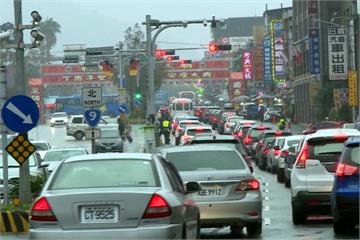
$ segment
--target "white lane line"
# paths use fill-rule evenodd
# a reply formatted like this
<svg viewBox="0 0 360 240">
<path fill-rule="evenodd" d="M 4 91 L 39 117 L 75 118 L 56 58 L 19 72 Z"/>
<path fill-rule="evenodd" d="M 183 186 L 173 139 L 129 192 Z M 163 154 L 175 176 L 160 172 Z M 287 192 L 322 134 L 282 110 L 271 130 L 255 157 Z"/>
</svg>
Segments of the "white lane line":
<svg viewBox="0 0 360 240">
<path fill-rule="evenodd" d="M 264 225 L 267 226 L 271 225 L 271 218 L 264 218 Z"/>
<path fill-rule="evenodd" d="M 270 211 L 270 206 L 266 205 L 264 209 L 264 211 Z"/>
<path fill-rule="evenodd" d="M 271 191 L 268 189 L 264 189 L 263 192 L 265 193 L 269 193 Z"/>
<path fill-rule="evenodd" d="M 270 200 L 269 196 L 265 196 L 263 199 L 266 201 L 269 201 Z"/>
</svg>

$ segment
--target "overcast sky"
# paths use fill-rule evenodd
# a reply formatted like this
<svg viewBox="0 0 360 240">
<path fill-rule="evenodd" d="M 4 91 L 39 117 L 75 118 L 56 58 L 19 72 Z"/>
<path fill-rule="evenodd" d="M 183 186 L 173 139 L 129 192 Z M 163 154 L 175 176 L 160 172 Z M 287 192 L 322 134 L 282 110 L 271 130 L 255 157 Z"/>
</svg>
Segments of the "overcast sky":
<svg viewBox="0 0 360 240">
<path fill-rule="evenodd" d="M 31 10 L 38 10 L 44 19 L 51 17 L 60 24 L 62 33 L 58 35 L 58 43 L 54 51 L 62 51 L 64 44 L 85 44 L 89 47 L 102 46 L 112 46 L 123 40 L 123 34 L 125 29 L 135 24 L 145 21 L 146 14 L 150 14 L 152 18 L 163 21 L 182 20 L 192 20 L 211 19 L 212 16 L 219 18 L 262 16 L 267 3 L 269 9 L 280 8 L 282 3 L 284 8 L 291 6 L 292 0 L 176 0 L 64 0 L 23 0 L 23 23 L 30 23 L 31 19 L 30 14 Z M 186 28 L 175 28 L 166 30 L 159 35 L 158 40 L 158 45 L 163 48 L 182 47 L 196 47 L 200 44 L 207 44 L 210 39 L 210 29 L 201 25 L 190 25 Z M 0 0 L 0 24 L 8 21 L 13 22 L 14 17 L 13 0 Z M 178 54 L 182 57 L 200 59 L 203 55 L 203 50 L 179 51 Z M 182 44 L 171 44 L 162 42 L 173 42 Z"/>
</svg>

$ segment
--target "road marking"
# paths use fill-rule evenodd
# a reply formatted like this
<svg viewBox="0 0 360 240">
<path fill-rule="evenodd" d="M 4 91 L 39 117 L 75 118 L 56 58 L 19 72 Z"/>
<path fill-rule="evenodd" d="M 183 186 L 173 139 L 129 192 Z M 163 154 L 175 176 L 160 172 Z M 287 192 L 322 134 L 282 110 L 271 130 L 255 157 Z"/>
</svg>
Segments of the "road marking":
<svg viewBox="0 0 360 240">
<path fill-rule="evenodd" d="M 266 201 L 269 201 L 270 200 L 269 196 L 265 196 L 263 199 Z"/>
<path fill-rule="evenodd" d="M 264 218 L 264 225 L 267 226 L 271 225 L 271 218 Z"/>
<path fill-rule="evenodd" d="M 264 211 L 270 211 L 270 206 L 268 206 L 266 205 L 264 209 Z"/>
<path fill-rule="evenodd" d="M 270 192 L 269 189 L 264 189 L 263 192 L 265 193 L 269 193 Z"/>
</svg>

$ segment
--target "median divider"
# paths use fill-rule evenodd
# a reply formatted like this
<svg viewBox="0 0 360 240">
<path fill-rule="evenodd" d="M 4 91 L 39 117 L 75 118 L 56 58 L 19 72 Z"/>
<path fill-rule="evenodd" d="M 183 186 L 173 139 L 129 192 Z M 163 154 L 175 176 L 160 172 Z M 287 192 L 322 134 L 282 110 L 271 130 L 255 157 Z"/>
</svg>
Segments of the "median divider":
<svg viewBox="0 0 360 240">
<path fill-rule="evenodd" d="M 0 233 L 24 233 L 29 231 L 29 214 L 26 212 L 19 212 L 5 211 L 1 211 L 0 214 Z"/>
</svg>

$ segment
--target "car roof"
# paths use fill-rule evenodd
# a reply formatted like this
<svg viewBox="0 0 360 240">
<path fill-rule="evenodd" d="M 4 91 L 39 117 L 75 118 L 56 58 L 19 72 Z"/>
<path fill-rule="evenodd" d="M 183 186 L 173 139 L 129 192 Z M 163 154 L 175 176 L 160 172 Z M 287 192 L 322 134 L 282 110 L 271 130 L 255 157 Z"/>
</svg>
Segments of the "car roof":
<svg viewBox="0 0 360 240">
<path fill-rule="evenodd" d="M 73 147 L 75 148 L 53 148 L 46 151 L 46 152 L 50 152 L 63 151 L 67 151 L 71 150 L 69 151 L 76 150 L 81 150 L 86 151 L 86 149 L 84 148 L 79 147 L 77 148 Z"/>
<path fill-rule="evenodd" d="M 198 136 L 200 137 L 194 136 L 196 137 L 192 140 L 237 140 L 237 138 L 231 135 L 215 135 L 213 136 Z"/>
<path fill-rule="evenodd" d="M 148 161 L 152 160 L 152 154 L 146 153 L 103 153 L 99 154 L 95 154 L 81 155 L 70 157 L 65 160 L 65 162 L 87 161 L 93 161 L 106 159 L 107 160 L 127 159 L 150 160 Z"/>
<path fill-rule="evenodd" d="M 296 140 L 300 140 L 306 135 L 293 135 L 289 136 L 284 136 L 280 138 L 283 138 L 287 141 Z"/>
<path fill-rule="evenodd" d="M 164 149 L 162 149 L 163 152 L 170 153 L 180 152 L 199 151 L 234 151 L 234 149 L 232 147 L 221 144 L 217 144 L 211 143 L 210 144 L 192 145 L 176 146 Z"/>
<path fill-rule="evenodd" d="M 71 115 L 71 118 L 78 117 L 83 117 L 83 115 Z"/>
<path fill-rule="evenodd" d="M 306 139 L 316 138 L 321 137 L 334 137 L 334 135 L 339 134 L 346 134 L 350 136 L 360 136 L 360 131 L 359 131 L 355 129 L 334 128 L 332 129 L 325 129 L 317 130 L 317 132 L 307 135 L 306 134 Z"/>
<path fill-rule="evenodd" d="M 178 122 L 181 123 L 192 122 L 196 123 L 194 122 L 201 122 L 198 120 L 193 120 L 190 119 L 186 120 L 182 120 Z"/>
<path fill-rule="evenodd" d="M 205 125 L 201 125 L 199 126 L 190 126 L 186 128 L 187 130 L 192 129 L 200 129 L 198 128 L 205 129 L 211 129 L 211 130 L 213 129 L 209 126 Z"/>
</svg>

